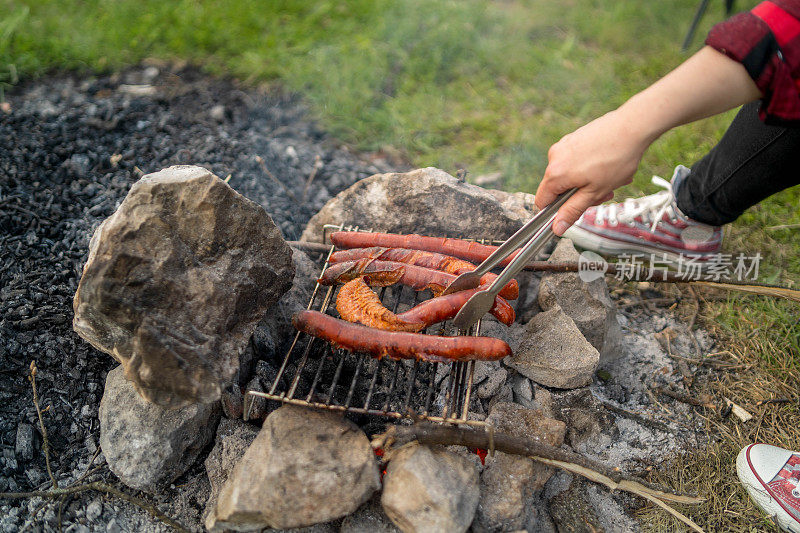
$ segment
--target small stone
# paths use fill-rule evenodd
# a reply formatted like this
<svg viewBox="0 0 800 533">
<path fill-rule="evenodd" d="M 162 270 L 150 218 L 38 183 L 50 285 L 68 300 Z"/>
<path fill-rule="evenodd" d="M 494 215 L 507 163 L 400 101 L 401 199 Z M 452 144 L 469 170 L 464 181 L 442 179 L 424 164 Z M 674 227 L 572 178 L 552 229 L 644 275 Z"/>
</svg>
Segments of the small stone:
<svg viewBox="0 0 800 533">
<path fill-rule="evenodd" d="M 205 520 L 208 530 L 216 531 L 224 529 L 295 528 L 333 520 L 350 514 L 371 497 L 380 485 L 376 460 L 366 435 L 354 424 L 335 413 L 286 405 L 270 413 L 258 435 L 249 447 L 223 486 L 213 513 Z"/>
<path fill-rule="evenodd" d="M 487 458 L 481 478 L 481 496 L 476 516 L 472 526 L 473 531 L 478 532 L 511 531 L 524 528 L 535 511 L 532 503 L 535 493 L 543 487 L 553 473 L 553 469 L 525 457 L 497 452 L 492 456 Z M 497 403 L 486 420 L 496 431 L 519 437 L 534 439 L 554 447 L 560 446 L 564 440 L 566 428 L 564 423 L 544 416 L 541 411 L 532 410 L 513 403 Z"/>
<path fill-rule="evenodd" d="M 221 489 L 236 465 L 258 434 L 259 428 L 240 420 L 232 420 L 223 418 L 217 429 L 214 446 L 205 460 L 204 464 L 211 488 L 211 492 L 206 504 L 206 518 L 212 513 Z"/>
<path fill-rule="evenodd" d="M 557 305 L 572 319 L 584 336 L 600 353 L 603 360 L 615 358 L 619 351 L 619 343 L 622 333 L 616 318 L 617 312 L 616 307 L 610 298 L 608 286 L 603 276 L 590 282 L 583 282 L 578 273 L 570 272 L 559 273 L 553 272 L 544 274 L 540 283 L 538 300 L 541 308 L 546 311 Z M 577 262 L 580 256 L 569 239 L 561 238 L 548 262 Z"/>
<path fill-rule="evenodd" d="M 238 384 L 233 383 L 225 389 L 224 389 L 221 395 L 221 401 L 222 411 L 225 417 L 232 419 L 240 419 L 243 417 L 244 403 L 244 396 Z"/>
<path fill-rule="evenodd" d="M 36 486 L 44 479 L 45 475 L 39 468 L 32 467 L 34 468 L 30 467 L 26 469 L 25 474 L 29 481 L 31 486 Z"/>
<path fill-rule="evenodd" d="M 568 428 L 566 440 L 569 445 L 578 452 L 588 449 L 593 451 L 592 443 L 596 443 L 597 439 L 610 440 L 619 437 L 619 430 L 615 421 L 615 417 L 597 400 L 589 389 L 577 389 L 579 390 L 558 392 L 552 395 L 552 406 L 555 417 L 566 422 Z"/>
<path fill-rule="evenodd" d="M 192 405 L 178 409 L 166 409 L 146 401 L 138 395 L 132 383 L 126 380 L 123 367 L 119 366 L 108 373 L 105 389 L 100 405 L 100 445 L 109 467 L 124 484 L 139 490 L 154 492 L 168 485 L 188 469 L 211 440 L 220 417 L 219 402 Z"/>
<path fill-rule="evenodd" d="M 85 511 L 86 517 L 87 520 L 92 521 L 100 517 L 102 513 L 103 509 L 103 504 L 99 499 L 95 499 L 88 504 Z"/>
<path fill-rule="evenodd" d="M 110 354 L 125 367 L 126 376 L 144 398 L 165 407 L 180 407 L 218 400 L 224 387 L 231 383 L 239 367 L 239 359 L 259 321 L 290 287 L 294 273 L 290 250 L 279 230 L 261 206 L 243 197 L 206 169 L 194 166 L 175 166 L 141 178 L 132 187 L 115 213 L 101 224 L 90 241 L 89 254 L 74 300 L 73 330 L 98 349 Z"/>
<path fill-rule="evenodd" d="M 15 453 L 22 461 L 29 461 L 33 458 L 34 452 L 34 429 L 32 425 L 25 423 L 20 423 L 17 427 Z"/>
<path fill-rule="evenodd" d="M 479 398 L 484 399 L 490 398 L 496 395 L 506 381 L 508 372 L 504 367 L 497 367 L 497 369 L 489 374 L 485 382 L 481 383 L 477 392 Z"/>
<path fill-rule="evenodd" d="M 106 533 L 121 533 L 122 531 L 121 527 L 120 527 L 115 518 L 113 518 L 109 520 L 109 521 L 106 525 Z"/>
<path fill-rule="evenodd" d="M 246 388 L 243 410 L 243 415 L 245 420 L 262 420 L 267 414 L 267 399 L 263 397 L 250 394 L 247 393 L 251 391 L 258 392 L 265 392 L 257 375 L 251 379 Z"/>
<path fill-rule="evenodd" d="M 521 336 L 521 340 L 511 356 L 505 360 L 506 364 L 541 385 L 564 389 L 580 387 L 590 384 L 599 362 L 599 353 L 584 337 L 571 318 L 565 314 L 559 306 L 556 304 L 547 311 L 537 314 L 525 326 Z"/>
<path fill-rule="evenodd" d="M 226 111 L 224 106 L 219 104 L 213 106 L 209 111 L 209 117 L 216 121 L 221 122 L 225 119 L 225 115 Z"/>
<path fill-rule="evenodd" d="M 514 398 L 516 402 L 529 407 L 533 399 L 533 389 L 530 380 L 526 377 L 521 375 L 517 375 L 512 378 L 512 389 L 514 393 Z"/>
<path fill-rule="evenodd" d="M 411 443 L 394 453 L 389 462 L 384 479 L 384 486 L 381 502 L 384 510 L 395 525 L 405 532 L 465 532 L 473 519 L 479 498 L 478 473 L 474 463 L 462 456 L 442 448 L 432 448 Z"/>
</svg>

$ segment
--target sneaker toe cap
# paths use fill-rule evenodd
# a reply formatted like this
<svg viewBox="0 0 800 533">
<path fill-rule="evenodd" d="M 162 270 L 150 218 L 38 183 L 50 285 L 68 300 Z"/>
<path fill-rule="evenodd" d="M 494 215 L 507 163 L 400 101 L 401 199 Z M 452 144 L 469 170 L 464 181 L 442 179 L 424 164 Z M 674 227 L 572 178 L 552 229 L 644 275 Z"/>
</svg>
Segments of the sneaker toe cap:
<svg viewBox="0 0 800 533">
<path fill-rule="evenodd" d="M 742 459 L 749 467 L 764 483 L 770 482 L 780 471 L 792 455 L 791 451 L 781 448 L 765 444 L 753 444 L 742 450 L 741 455 L 743 455 Z"/>
</svg>

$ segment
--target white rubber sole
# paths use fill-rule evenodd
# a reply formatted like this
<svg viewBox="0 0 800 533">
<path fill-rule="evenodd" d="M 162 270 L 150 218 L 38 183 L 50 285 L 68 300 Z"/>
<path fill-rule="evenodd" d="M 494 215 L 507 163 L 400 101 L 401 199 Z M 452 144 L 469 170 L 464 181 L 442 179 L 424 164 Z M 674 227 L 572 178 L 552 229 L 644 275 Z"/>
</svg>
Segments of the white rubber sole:
<svg viewBox="0 0 800 533">
<path fill-rule="evenodd" d="M 750 445 L 741 451 L 737 457 L 736 464 L 737 474 L 742 484 L 751 498 L 757 506 L 783 530 L 792 533 L 800 533 L 800 524 L 785 510 L 781 506 L 769 493 L 750 467 L 747 458 L 747 451 Z"/>
<path fill-rule="evenodd" d="M 570 239 L 578 247 L 605 255 L 615 256 L 624 253 L 639 253 L 654 254 L 660 261 L 665 255 L 667 260 L 676 265 L 681 264 L 681 254 L 670 250 L 659 247 L 610 239 L 590 232 L 574 224 L 565 232 L 564 236 Z M 701 259 L 710 257 L 715 254 L 699 254 L 690 256 Z M 683 253 L 684 260 L 691 255 Z"/>
</svg>

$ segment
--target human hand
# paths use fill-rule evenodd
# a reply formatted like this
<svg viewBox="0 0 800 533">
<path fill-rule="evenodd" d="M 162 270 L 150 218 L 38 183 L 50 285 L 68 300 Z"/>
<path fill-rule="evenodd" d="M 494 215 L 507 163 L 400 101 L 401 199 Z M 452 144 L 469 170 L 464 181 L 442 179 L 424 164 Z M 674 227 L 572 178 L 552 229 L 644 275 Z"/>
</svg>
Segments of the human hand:
<svg viewBox="0 0 800 533">
<path fill-rule="evenodd" d="M 541 209 L 555 200 L 558 195 L 572 188 L 579 189 L 559 210 L 553 224 L 554 234 L 561 236 L 581 215 L 589 207 L 612 199 L 614 190 L 623 185 L 630 183 L 645 150 L 652 141 L 648 135 L 637 127 L 636 117 L 629 117 L 619 109 L 604 115 L 562 138 L 549 149 L 548 156 L 549 163 L 535 196 L 535 204 Z"/>
</svg>

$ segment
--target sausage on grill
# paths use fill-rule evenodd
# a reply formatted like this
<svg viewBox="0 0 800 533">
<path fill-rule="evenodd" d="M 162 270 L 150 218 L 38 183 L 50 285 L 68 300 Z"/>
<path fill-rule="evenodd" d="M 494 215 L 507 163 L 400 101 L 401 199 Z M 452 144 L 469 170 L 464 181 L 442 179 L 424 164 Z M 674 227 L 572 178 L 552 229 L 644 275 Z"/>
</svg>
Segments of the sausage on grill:
<svg viewBox="0 0 800 533">
<path fill-rule="evenodd" d="M 427 326 L 421 320 L 411 321 L 406 320 L 384 307 L 377 294 L 366 284 L 362 278 L 356 278 L 346 283 L 340 288 L 336 301 L 336 308 L 342 319 L 351 322 L 355 322 L 378 329 L 396 331 L 409 331 L 418 332 Z"/>
<path fill-rule="evenodd" d="M 456 275 L 475 270 L 476 266 L 470 262 L 450 256 L 434 252 L 401 248 L 369 247 L 371 248 L 355 248 L 336 251 L 329 257 L 329 263 L 333 264 L 366 259 L 382 261 L 399 262 L 445 272 Z M 519 287 L 516 280 L 512 280 L 500 291 L 499 295 L 510 300 L 516 299 L 519 294 Z M 491 284 L 497 276 L 491 272 L 481 276 L 481 285 Z"/>
<path fill-rule="evenodd" d="M 378 297 L 360 277 L 344 284 L 337 295 L 336 308 L 342 318 L 350 322 L 356 322 L 379 329 L 397 331 L 419 331 L 431 325 L 453 318 L 468 300 L 478 289 L 460 291 L 449 295 L 436 297 L 421 303 L 404 313 L 396 314 L 385 308 Z M 513 308 L 502 298 L 497 298 L 491 312 L 503 324 L 510 326 L 516 318 Z"/>
<path fill-rule="evenodd" d="M 369 247 L 404 248 L 434 252 L 445 254 L 473 262 L 478 264 L 482 262 L 497 249 L 497 247 L 460 239 L 432 237 L 413 234 L 406 235 L 383 233 L 359 232 L 350 232 L 342 231 L 331 233 L 330 238 L 332 243 L 339 248 L 365 248 Z M 511 262 L 518 252 L 514 252 L 498 265 L 504 266 Z"/>
<path fill-rule="evenodd" d="M 332 285 L 337 282 L 342 283 L 363 276 L 369 286 L 388 286 L 399 282 L 416 290 L 430 289 L 437 296 L 455 279 L 454 275 L 413 265 L 386 261 L 375 261 L 367 258 L 356 261 L 351 261 L 335 264 L 328 267 L 318 282 L 323 285 Z"/>
<path fill-rule="evenodd" d="M 323 313 L 305 310 L 298 313 L 292 319 L 293 325 L 298 330 L 327 341 L 348 350 L 368 353 L 378 358 L 387 357 L 395 359 L 418 359 L 426 361 L 447 362 L 477 360 L 498 360 L 512 354 L 509 345 L 502 340 L 491 337 L 479 337 L 465 336 L 447 337 L 405 332 L 383 331 L 340 320 Z"/>
<path fill-rule="evenodd" d="M 332 285 L 337 282 L 343 283 L 362 277 L 368 286 L 387 286 L 398 282 L 418 290 L 431 289 L 435 295 L 439 295 L 457 276 L 443 272 L 407 264 L 384 261 L 374 261 L 367 258 L 361 260 L 339 263 L 329 266 L 318 281 L 323 285 Z M 438 297 L 421 304 L 424 314 L 408 318 L 410 322 L 418 321 L 427 322 L 426 316 L 446 316 L 442 320 L 453 317 L 477 289 L 452 294 L 450 298 L 439 299 Z M 510 326 L 515 319 L 514 310 L 504 298 L 497 296 L 491 312 L 500 322 Z M 339 304 L 337 298 L 337 309 Z M 453 314 L 449 315 L 454 310 Z"/>
</svg>

